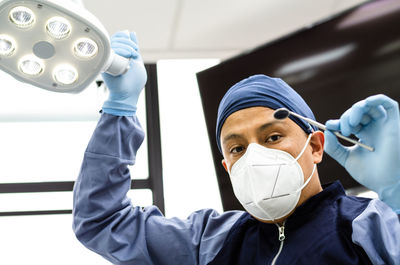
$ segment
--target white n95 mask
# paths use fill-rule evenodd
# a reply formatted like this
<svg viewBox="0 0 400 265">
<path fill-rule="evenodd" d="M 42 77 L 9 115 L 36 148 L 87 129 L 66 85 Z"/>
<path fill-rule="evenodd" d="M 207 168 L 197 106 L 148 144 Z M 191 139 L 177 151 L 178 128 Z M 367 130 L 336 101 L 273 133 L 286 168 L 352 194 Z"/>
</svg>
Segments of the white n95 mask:
<svg viewBox="0 0 400 265">
<path fill-rule="evenodd" d="M 300 197 L 301 191 L 309 182 L 316 168 L 315 163 L 311 174 L 305 183 L 302 169 L 297 161 L 304 152 L 311 138 L 310 133 L 306 142 L 299 155 L 295 158 L 285 151 L 268 148 L 252 142 L 247 148 L 246 152 L 232 167 L 230 174 L 232 184 L 235 195 L 248 213 L 257 218 L 264 221 L 273 221 L 286 216 L 296 207 Z"/>
</svg>

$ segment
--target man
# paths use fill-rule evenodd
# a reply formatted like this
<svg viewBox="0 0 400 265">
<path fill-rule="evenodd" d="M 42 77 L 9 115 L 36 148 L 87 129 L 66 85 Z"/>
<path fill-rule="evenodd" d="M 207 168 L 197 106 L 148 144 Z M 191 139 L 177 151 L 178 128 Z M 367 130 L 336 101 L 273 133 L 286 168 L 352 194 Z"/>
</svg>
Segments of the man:
<svg viewBox="0 0 400 265">
<path fill-rule="evenodd" d="M 322 159 L 324 144 L 324 134 L 303 121 L 295 118 L 277 120 L 273 118 L 274 109 L 284 107 L 310 118 L 314 118 L 312 112 L 298 94 L 281 80 L 259 75 L 243 80 L 230 89 L 221 102 L 218 115 L 217 132 L 218 144 L 224 156 L 223 165 L 230 175 L 235 194 L 247 212 L 232 211 L 221 214 L 209 209 L 195 212 L 185 220 L 175 218 L 166 219 L 155 206 L 145 208 L 133 207 L 126 194 L 130 187 L 130 176 L 127 166 L 134 163 L 136 152 L 143 140 L 143 132 L 135 115 L 138 96 L 146 81 L 146 76 L 134 34 L 117 33 L 112 39 L 112 46 L 117 54 L 131 59 L 131 69 L 121 77 L 113 77 L 105 74 L 104 79 L 110 91 L 109 99 L 104 103 L 102 116 L 87 148 L 79 177 L 74 187 L 74 230 L 78 239 L 86 246 L 116 264 L 206 264 L 210 265 L 239 264 L 400 264 L 400 226 L 398 217 L 392 209 L 381 201 L 346 196 L 339 182 L 323 188 L 319 181 L 316 166 Z M 351 174 L 376 190 L 394 210 L 400 210 L 399 187 L 399 157 L 392 154 L 398 151 L 399 136 L 398 107 L 388 108 L 389 99 L 378 97 L 350 109 L 339 121 L 331 121 L 327 127 L 347 133 L 361 133 L 377 151 L 368 154 L 356 147 L 348 148 L 342 146 L 327 132 L 329 152 L 341 162 Z M 383 168 L 373 161 L 382 159 L 388 159 Z M 376 135 L 367 134 L 368 130 L 386 138 L 376 140 Z M 379 126 L 384 126 L 382 135 L 379 131 Z M 365 167 L 364 171 L 356 168 L 361 166 Z"/>
</svg>

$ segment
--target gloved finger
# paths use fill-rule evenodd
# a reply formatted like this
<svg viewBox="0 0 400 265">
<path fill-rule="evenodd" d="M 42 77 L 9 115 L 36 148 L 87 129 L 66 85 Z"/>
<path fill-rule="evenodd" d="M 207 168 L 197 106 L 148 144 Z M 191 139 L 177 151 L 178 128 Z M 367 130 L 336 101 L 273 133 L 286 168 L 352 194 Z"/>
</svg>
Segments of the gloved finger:
<svg viewBox="0 0 400 265">
<path fill-rule="evenodd" d="M 132 58 L 132 51 L 128 50 L 124 48 L 117 47 L 113 47 L 113 49 L 116 54 L 126 58 Z"/>
<path fill-rule="evenodd" d="M 112 48 L 115 52 L 117 54 L 126 58 L 133 58 L 133 54 L 136 52 L 132 49 L 128 49 L 130 48 L 119 45 L 113 45 Z"/>
<path fill-rule="evenodd" d="M 115 53 L 126 58 L 132 58 L 136 59 L 138 56 L 138 52 L 134 50 L 131 46 L 123 44 L 124 43 L 113 43 L 111 46 Z"/>
<path fill-rule="evenodd" d="M 135 32 L 130 32 L 130 39 L 137 44 L 138 44 L 137 36 Z"/>
<path fill-rule="evenodd" d="M 328 130 L 332 132 L 336 131 L 340 131 L 340 120 L 328 120 L 325 124 L 327 130 Z M 358 133 L 364 127 L 361 125 L 359 125 L 355 127 L 352 127 L 352 130 L 354 134 Z"/>
<path fill-rule="evenodd" d="M 376 121 L 377 120 L 382 119 L 386 119 L 387 115 L 387 112 L 382 105 L 377 105 L 379 106 L 371 107 L 369 112 L 368 113 L 371 118 Z"/>
<path fill-rule="evenodd" d="M 361 119 L 360 124 L 364 125 L 364 126 L 370 123 L 372 119 L 370 115 L 365 115 L 362 117 L 362 121 Z"/>
<path fill-rule="evenodd" d="M 139 59 L 142 60 L 140 55 L 137 51 L 133 51 L 131 54 L 130 58 L 134 60 L 131 61 Z"/>
<path fill-rule="evenodd" d="M 363 100 L 356 103 L 348 110 L 349 122 L 350 126 L 356 126 L 360 124 L 364 116 L 368 113 L 369 109 L 370 108 L 366 105 L 366 101 L 364 100 Z"/>
<path fill-rule="evenodd" d="M 357 136 L 360 132 L 362 132 L 365 127 L 366 126 L 371 122 L 372 118 L 367 114 L 362 116 L 361 120 L 358 125 L 352 126 L 351 127 L 351 132 Z"/>
<path fill-rule="evenodd" d="M 349 121 L 350 117 L 350 109 L 346 111 L 345 111 L 340 118 L 340 130 L 341 134 L 345 136 L 349 136 L 352 132 L 353 130 L 352 126 L 351 126 Z"/>
<path fill-rule="evenodd" d="M 335 131 L 339 131 L 340 129 L 340 120 L 336 119 L 334 120 L 328 120 L 325 124 L 325 125 L 328 130 Z"/>
<path fill-rule="evenodd" d="M 353 105 L 349 113 L 349 120 L 350 126 L 352 126 L 357 131 L 356 127 L 360 125 L 360 124 L 365 126 L 365 125 L 369 124 L 372 120 L 375 120 L 385 116 L 386 115 L 384 109 L 380 106 L 374 107 L 370 107 L 367 105 L 365 100 L 363 100 Z"/>
<path fill-rule="evenodd" d="M 325 138 L 325 144 L 324 149 L 327 154 L 328 154 L 340 164 L 344 167 L 349 152 L 348 147 L 346 147 L 340 144 L 337 138 L 331 131 L 327 130 L 324 132 Z"/>
<path fill-rule="evenodd" d="M 387 113 L 388 119 L 399 119 L 399 107 L 398 102 L 395 101 L 385 95 L 381 94 L 378 95 L 371 96 L 366 99 L 366 101 L 368 106 L 372 107 L 380 105 L 382 105 L 384 109 L 385 109 Z"/>
<path fill-rule="evenodd" d="M 119 38 L 124 38 L 129 39 L 130 37 L 129 33 L 126 32 L 128 31 L 119 31 L 117 32 L 111 36 L 111 39 L 121 37 Z"/>
<path fill-rule="evenodd" d="M 129 39 L 119 37 L 117 38 L 113 38 L 111 41 L 111 45 L 116 44 L 114 43 L 119 43 L 127 45 L 131 47 L 135 50 L 138 50 L 139 49 L 137 44 L 131 40 Z"/>
<path fill-rule="evenodd" d="M 360 115 L 353 112 L 353 116 L 350 116 L 350 123 L 352 127 L 352 133 L 355 134 L 359 133 L 362 129 L 373 121 L 377 120 L 381 118 L 385 118 L 386 116 L 386 112 L 382 106 L 376 106 L 378 107 L 364 108 L 360 111 L 358 109 L 359 113 L 363 112 L 366 110 L 368 111 L 361 116 L 357 116 L 356 118 L 356 115 Z M 357 120 L 360 119 L 361 117 L 361 120 Z"/>
<path fill-rule="evenodd" d="M 364 127 L 364 126 L 360 124 L 361 125 L 358 125 L 354 127 L 352 127 L 352 134 L 356 135 L 356 137 L 359 133 Z"/>
</svg>

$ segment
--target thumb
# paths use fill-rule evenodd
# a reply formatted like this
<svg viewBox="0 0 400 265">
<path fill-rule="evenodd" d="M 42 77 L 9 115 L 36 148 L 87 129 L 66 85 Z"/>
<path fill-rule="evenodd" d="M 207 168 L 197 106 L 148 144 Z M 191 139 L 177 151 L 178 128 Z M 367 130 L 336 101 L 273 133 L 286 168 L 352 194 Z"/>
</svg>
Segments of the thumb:
<svg viewBox="0 0 400 265">
<path fill-rule="evenodd" d="M 344 167 L 348 156 L 349 152 L 348 148 L 344 146 L 339 142 L 337 138 L 331 131 L 327 130 L 324 132 L 325 138 L 325 144 L 324 151 L 328 154 L 340 164 Z"/>
<path fill-rule="evenodd" d="M 130 32 L 130 34 L 129 35 L 131 40 L 137 44 L 138 44 L 138 42 L 136 32 Z"/>
<path fill-rule="evenodd" d="M 399 118 L 399 107 L 398 102 L 395 101 L 388 97 L 384 95 L 380 94 L 381 95 L 376 95 L 368 97 L 366 100 L 368 106 L 371 107 L 375 107 L 381 104 L 386 111 L 388 116 L 388 119 L 394 119 L 398 120 Z"/>
</svg>

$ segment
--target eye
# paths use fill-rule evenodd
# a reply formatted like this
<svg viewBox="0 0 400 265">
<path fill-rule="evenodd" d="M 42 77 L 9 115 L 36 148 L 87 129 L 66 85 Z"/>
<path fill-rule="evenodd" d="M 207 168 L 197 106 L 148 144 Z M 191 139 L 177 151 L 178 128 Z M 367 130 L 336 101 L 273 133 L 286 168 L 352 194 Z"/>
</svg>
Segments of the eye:
<svg viewBox="0 0 400 265">
<path fill-rule="evenodd" d="M 266 141 L 266 142 L 270 143 L 278 141 L 281 137 L 281 135 L 276 134 L 274 135 L 273 135 L 267 138 Z"/>
<path fill-rule="evenodd" d="M 238 154 L 244 151 L 244 147 L 242 146 L 237 146 L 235 147 L 234 147 L 230 149 L 230 153 L 234 154 Z"/>
</svg>

